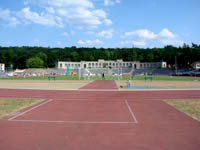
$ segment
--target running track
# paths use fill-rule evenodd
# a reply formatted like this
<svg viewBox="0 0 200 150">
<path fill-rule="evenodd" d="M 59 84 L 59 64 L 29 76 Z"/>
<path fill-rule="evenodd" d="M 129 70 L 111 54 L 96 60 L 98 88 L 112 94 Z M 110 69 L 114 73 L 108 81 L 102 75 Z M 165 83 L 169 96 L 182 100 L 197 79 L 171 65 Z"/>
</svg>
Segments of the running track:
<svg viewBox="0 0 200 150">
<path fill-rule="evenodd" d="M 200 98 L 200 91 L 134 91 L 117 91 L 115 84 L 111 81 L 95 81 L 76 91 L 59 91 L 37 90 L 0 89 L 0 97 L 35 98 L 42 98 L 46 99 L 44 102 L 23 110 L 19 113 L 0 120 L 0 150 L 199 150 L 200 146 L 200 123 L 164 103 L 163 100 L 168 99 L 173 99 Z M 101 89 L 111 89 L 112 91 L 104 91 Z M 103 91 L 94 91 L 95 89 L 100 89 Z M 92 90 L 83 91 L 92 87 Z"/>
</svg>

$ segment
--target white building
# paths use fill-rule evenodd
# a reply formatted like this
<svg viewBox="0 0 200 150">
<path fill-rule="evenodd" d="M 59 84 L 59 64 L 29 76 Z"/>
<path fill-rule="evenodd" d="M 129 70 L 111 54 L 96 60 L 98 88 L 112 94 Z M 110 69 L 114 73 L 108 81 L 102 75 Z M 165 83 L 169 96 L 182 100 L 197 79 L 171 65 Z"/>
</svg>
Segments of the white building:
<svg viewBox="0 0 200 150">
<path fill-rule="evenodd" d="M 195 70 L 200 70 L 200 62 L 194 62 L 192 65 Z"/>
<path fill-rule="evenodd" d="M 5 64 L 1 63 L 0 64 L 0 72 L 5 72 Z"/>
<path fill-rule="evenodd" d="M 167 66 L 166 62 L 149 62 L 151 63 L 145 62 L 140 62 L 134 61 L 136 62 L 130 61 L 126 61 L 120 60 L 112 61 L 106 61 L 102 59 L 97 60 L 99 61 L 90 61 L 72 62 L 65 62 L 59 61 L 57 65 L 57 68 L 62 69 L 67 69 L 67 67 L 72 68 L 130 68 L 137 69 L 154 68 L 166 68 Z"/>
</svg>

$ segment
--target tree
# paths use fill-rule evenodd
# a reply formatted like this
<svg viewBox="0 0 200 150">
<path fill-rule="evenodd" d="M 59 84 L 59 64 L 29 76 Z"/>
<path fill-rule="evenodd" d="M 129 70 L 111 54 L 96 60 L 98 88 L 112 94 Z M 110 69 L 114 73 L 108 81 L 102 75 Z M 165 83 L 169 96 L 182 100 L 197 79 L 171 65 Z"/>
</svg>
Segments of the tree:
<svg viewBox="0 0 200 150">
<path fill-rule="evenodd" d="M 26 67 L 29 68 L 43 68 L 44 66 L 44 62 L 41 58 L 37 57 L 32 57 L 34 58 L 29 58 L 26 62 Z"/>
<path fill-rule="evenodd" d="M 44 52 L 40 52 L 35 56 L 38 57 L 42 60 L 43 60 L 45 68 L 47 64 L 47 56 Z"/>
<path fill-rule="evenodd" d="M 112 60 L 123 59 L 124 61 L 128 61 L 155 62 L 164 61 L 174 67 L 175 61 L 175 55 L 177 60 L 179 67 L 191 67 L 191 64 L 196 61 L 200 61 L 200 45 L 192 43 L 192 46 L 185 44 L 180 47 L 175 47 L 171 45 L 166 46 L 163 48 L 134 48 L 136 47 L 130 48 L 94 48 L 96 47 L 90 48 L 84 47 L 80 48 L 72 47 L 59 48 L 41 47 L 31 47 L 27 46 L 19 47 L 15 46 L 15 47 L 0 47 L 0 63 L 4 63 L 9 68 L 12 64 L 14 69 L 18 68 L 23 69 L 27 67 L 54 67 L 58 61 L 96 61 L 99 59 Z M 42 65 L 38 65 L 34 66 L 29 64 L 33 64 L 36 62 L 27 63 L 30 58 L 34 58 L 39 57 L 43 62 Z"/>
</svg>

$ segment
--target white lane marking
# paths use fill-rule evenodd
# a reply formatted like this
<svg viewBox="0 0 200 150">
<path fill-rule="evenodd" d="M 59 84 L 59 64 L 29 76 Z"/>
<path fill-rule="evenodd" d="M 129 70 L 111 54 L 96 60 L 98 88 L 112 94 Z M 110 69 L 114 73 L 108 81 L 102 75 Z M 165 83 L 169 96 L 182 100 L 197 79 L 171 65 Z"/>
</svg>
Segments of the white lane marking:
<svg viewBox="0 0 200 150">
<path fill-rule="evenodd" d="M 10 120 L 8 121 L 22 122 L 26 122 L 41 123 L 69 123 L 74 124 L 72 123 L 77 124 L 133 124 L 137 122 L 122 122 L 108 121 L 56 121 L 42 120 Z"/>
<path fill-rule="evenodd" d="M 7 120 L 10 121 L 11 121 L 16 118 L 25 114 L 26 113 L 31 111 L 39 107 L 52 101 L 54 100 L 51 99 L 38 105 L 27 110 L 12 117 Z"/>
<path fill-rule="evenodd" d="M 135 123 L 139 123 L 138 122 L 129 104 L 127 100 L 125 100 L 126 105 L 132 117 L 135 122 Z"/>
<path fill-rule="evenodd" d="M 99 92 L 97 91 L 104 92 L 110 92 L 111 90 L 111 92 L 115 91 L 118 92 L 120 90 L 116 89 L 78 89 L 77 91 L 85 92 L 85 91 L 89 92 L 87 91 L 92 92 Z"/>
</svg>

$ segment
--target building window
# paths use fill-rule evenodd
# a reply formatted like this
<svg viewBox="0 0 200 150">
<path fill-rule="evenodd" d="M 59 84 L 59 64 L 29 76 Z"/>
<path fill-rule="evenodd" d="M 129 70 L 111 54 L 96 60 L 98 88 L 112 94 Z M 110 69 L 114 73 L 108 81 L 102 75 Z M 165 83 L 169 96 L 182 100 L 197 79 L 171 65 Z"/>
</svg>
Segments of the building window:
<svg viewBox="0 0 200 150">
<path fill-rule="evenodd" d="M 62 62 L 60 65 L 60 68 L 62 68 Z"/>
</svg>

